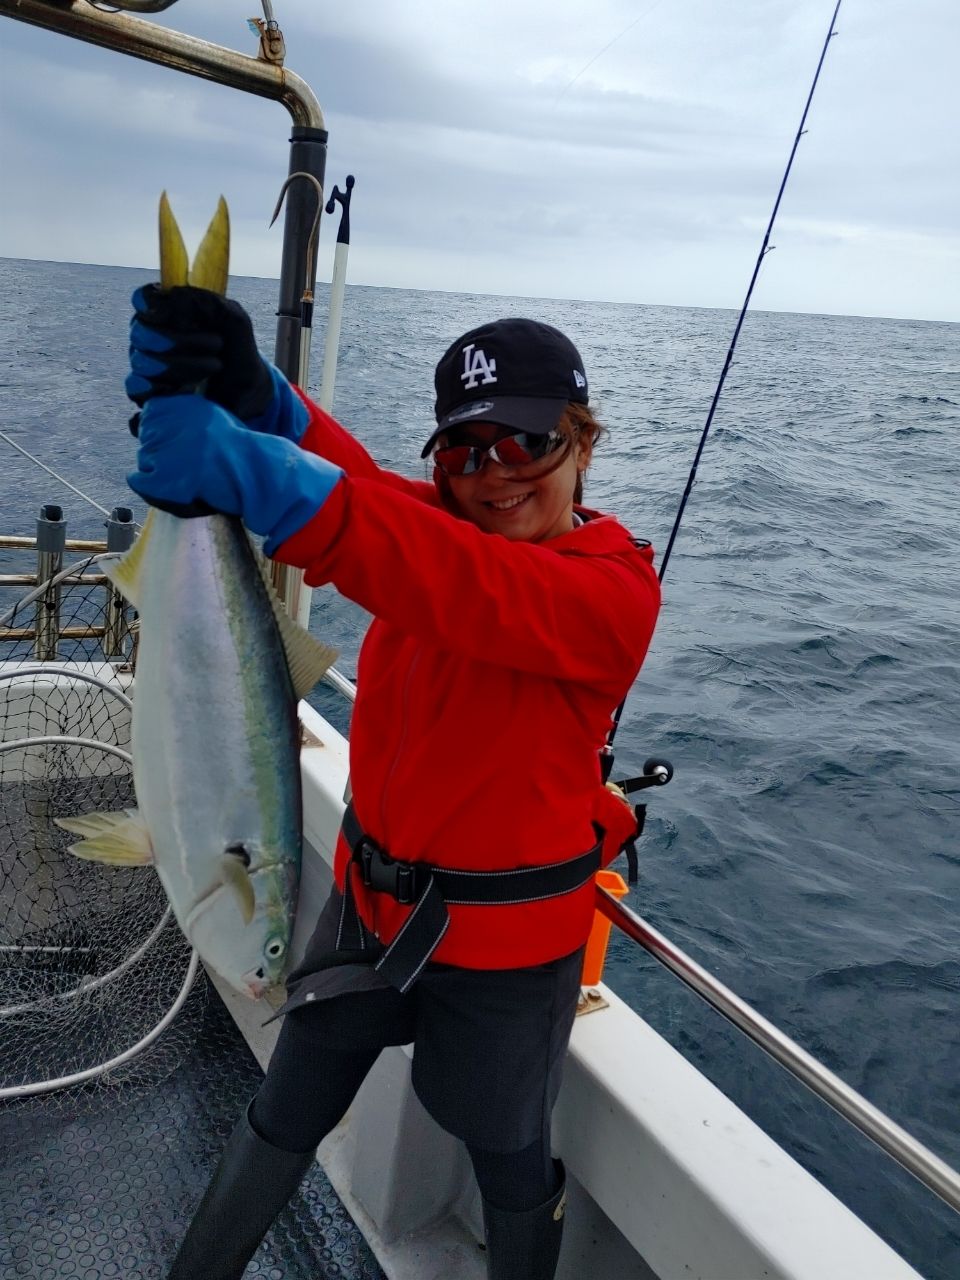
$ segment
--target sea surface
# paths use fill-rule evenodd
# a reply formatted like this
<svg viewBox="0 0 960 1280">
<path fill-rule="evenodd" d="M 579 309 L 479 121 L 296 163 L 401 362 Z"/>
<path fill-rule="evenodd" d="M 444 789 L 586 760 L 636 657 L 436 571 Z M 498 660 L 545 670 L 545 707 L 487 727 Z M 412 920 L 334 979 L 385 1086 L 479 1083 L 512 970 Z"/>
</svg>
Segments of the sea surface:
<svg viewBox="0 0 960 1280">
<path fill-rule="evenodd" d="M 651 794 L 639 884 L 626 900 L 643 916 L 955 1168 L 960 1160 L 960 325 L 817 315 L 754 313 L 748 317 L 665 581 L 665 604 L 652 650 L 623 714 L 615 777 L 636 774 L 649 754 L 668 756 L 677 770 L 672 784 Z M 587 503 L 612 512 L 663 551 L 736 318 L 734 312 L 350 287 L 347 296 L 334 410 L 384 465 L 423 476 L 419 452 L 431 426 L 433 365 L 450 340 L 481 320 L 519 313 L 550 321 L 574 337 L 587 363 L 593 402 L 608 429 L 588 478 Z M 129 294 L 151 271 L 0 260 L 0 429 L 104 507 L 133 502 L 124 480 L 134 455 L 123 388 Z M 615 990 L 930 1280 L 960 1276 L 960 1219 L 629 942 L 615 936 L 606 973 Z M 0 438 L 0 532 L 30 534 L 42 502 L 63 503 L 72 537 L 101 535 L 104 517 Z M 351 675 L 366 617 L 326 588 L 315 594 L 311 627 L 342 648 L 341 669 Z M 264 350 L 272 353 L 276 283 L 237 278 L 231 291 L 252 311 Z M 320 692 L 317 705 L 345 731 L 349 713 L 334 695 Z M 313 368 L 320 377 L 326 292 L 320 287 Z"/>
</svg>

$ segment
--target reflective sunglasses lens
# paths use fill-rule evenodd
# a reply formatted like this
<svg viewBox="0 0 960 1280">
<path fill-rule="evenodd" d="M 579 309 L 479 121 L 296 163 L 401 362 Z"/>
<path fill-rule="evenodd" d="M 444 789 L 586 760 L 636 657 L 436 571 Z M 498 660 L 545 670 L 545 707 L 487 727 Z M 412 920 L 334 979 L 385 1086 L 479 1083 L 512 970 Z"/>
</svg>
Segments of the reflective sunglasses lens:
<svg viewBox="0 0 960 1280">
<path fill-rule="evenodd" d="M 495 447 L 496 454 L 505 465 L 519 466 L 528 465 L 544 458 L 563 444 L 565 438 L 561 432 L 553 431 L 546 434 L 519 433 L 497 443 Z"/>
<path fill-rule="evenodd" d="M 511 466 L 523 466 L 543 455 L 537 449 L 542 443 L 543 437 L 532 436 L 525 433 L 518 433 L 500 440 L 492 447 L 495 458 L 504 465 Z"/>
<path fill-rule="evenodd" d="M 458 445 L 439 448 L 434 451 L 433 458 L 436 465 L 446 475 L 458 476 L 468 474 L 477 469 L 477 464 L 474 456 L 478 452 L 470 445 Z"/>
<path fill-rule="evenodd" d="M 565 438 L 561 432 L 554 431 L 544 435 L 520 432 L 505 436 L 487 447 L 468 445 L 449 445 L 435 449 L 433 453 L 434 462 L 443 473 L 449 476 L 459 476 L 473 474 L 491 457 L 504 466 L 517 467 L 528 466 L 550 454 L 563 444 Z"/>
</svg>

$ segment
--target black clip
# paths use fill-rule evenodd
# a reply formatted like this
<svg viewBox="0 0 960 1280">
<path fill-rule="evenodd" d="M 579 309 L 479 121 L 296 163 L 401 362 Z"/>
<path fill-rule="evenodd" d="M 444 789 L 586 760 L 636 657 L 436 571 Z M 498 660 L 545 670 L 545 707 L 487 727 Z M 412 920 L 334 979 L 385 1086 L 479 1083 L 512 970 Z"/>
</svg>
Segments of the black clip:
<svg viewBox="0 0 960 1280">
<path fill-rule="evenodd" d="M 412 905 L 416 900 L 416 868 L 414 864 L 393 859 L 371 840 L 364 838 L 358 846 L 355 856 L 359 863 L 364 886 L 379 892 L 383 892 L 394 898 L 400 905 Z"/>
</svg>

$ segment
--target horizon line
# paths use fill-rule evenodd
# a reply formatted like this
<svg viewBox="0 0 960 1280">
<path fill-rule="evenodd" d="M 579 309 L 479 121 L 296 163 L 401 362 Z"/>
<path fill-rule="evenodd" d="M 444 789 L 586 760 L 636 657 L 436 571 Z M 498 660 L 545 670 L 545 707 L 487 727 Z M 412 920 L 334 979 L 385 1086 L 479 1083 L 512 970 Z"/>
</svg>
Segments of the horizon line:
<svg viewBox="0 0 960 1280">
<path fill-rule="evenodd" d="M 538 295 L 523 293 L 514 294 L 465 289 L 448 289 L 380 284 L 369 284 L 347 281 L 347 289 L 387 289 L 396 291 L 419 292 L 482 297 L 519 299 L 539 301 L 580 302 L 607 306 L 646 307 L 661 309 L 723 311 L 739 313 L 742 304 L 725 306 L 683 303 L 669 303 L 598 298 L 587 298 L 553 294 Z M 757 314 L 855 319 L 937 324 L 960 324 L 960 320 L 914 316 L 901 316 L 830 311 L 796 311 L 750 306 L 749 312 Z M 41 263 L 49 265 L 65 265 L 124 271 L 154 271 L 155 268 L 132 264 L 111 264 L 50 258 L 17 257 L 0 254 L 0 261 Z M 279 277 L 241 274 L 230 272 L 231 278 L 239 280 L 261 280 L 279 284 Z M 329 286 L 331 282 L 318 276 L 316 284 Z"/>
</svg>

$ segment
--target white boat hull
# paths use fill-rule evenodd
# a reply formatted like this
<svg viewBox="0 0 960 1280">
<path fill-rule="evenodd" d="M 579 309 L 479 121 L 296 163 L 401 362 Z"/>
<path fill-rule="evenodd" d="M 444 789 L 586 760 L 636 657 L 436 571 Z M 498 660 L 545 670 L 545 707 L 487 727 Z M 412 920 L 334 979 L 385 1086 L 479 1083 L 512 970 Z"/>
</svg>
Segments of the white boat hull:
<svg viewBox="0 0 960 1280">
<path fill-rule="evenodd" d="M 555 1151 L 566 1163 L 572 1193 L 558 1280 L 692 1280 L 918 1280 L 918 1274 L 611 991 L 602 988 L 608 1007 L 576 1021 L 554 1120 Z M 392 1280 L 480 1280 L 485 1274 L 478 1197 L 469 1164 L 459 1144 L 431 1121 L 416 1098 L 410 1083 L 411 1047 L 385 1050 L 341 1125 L 320 1147 L 319 1158 Z M 294 947 L 303 947 L 330 885 L 332 859 L 348 776 L 346 741 L 310 707 L 301 703 L 301 718 L 309 738 L 302 754 L 305 842 L 303 876 Z M 269 1046 L 252 1039 L 265 1062 Z"/>
</svg>

